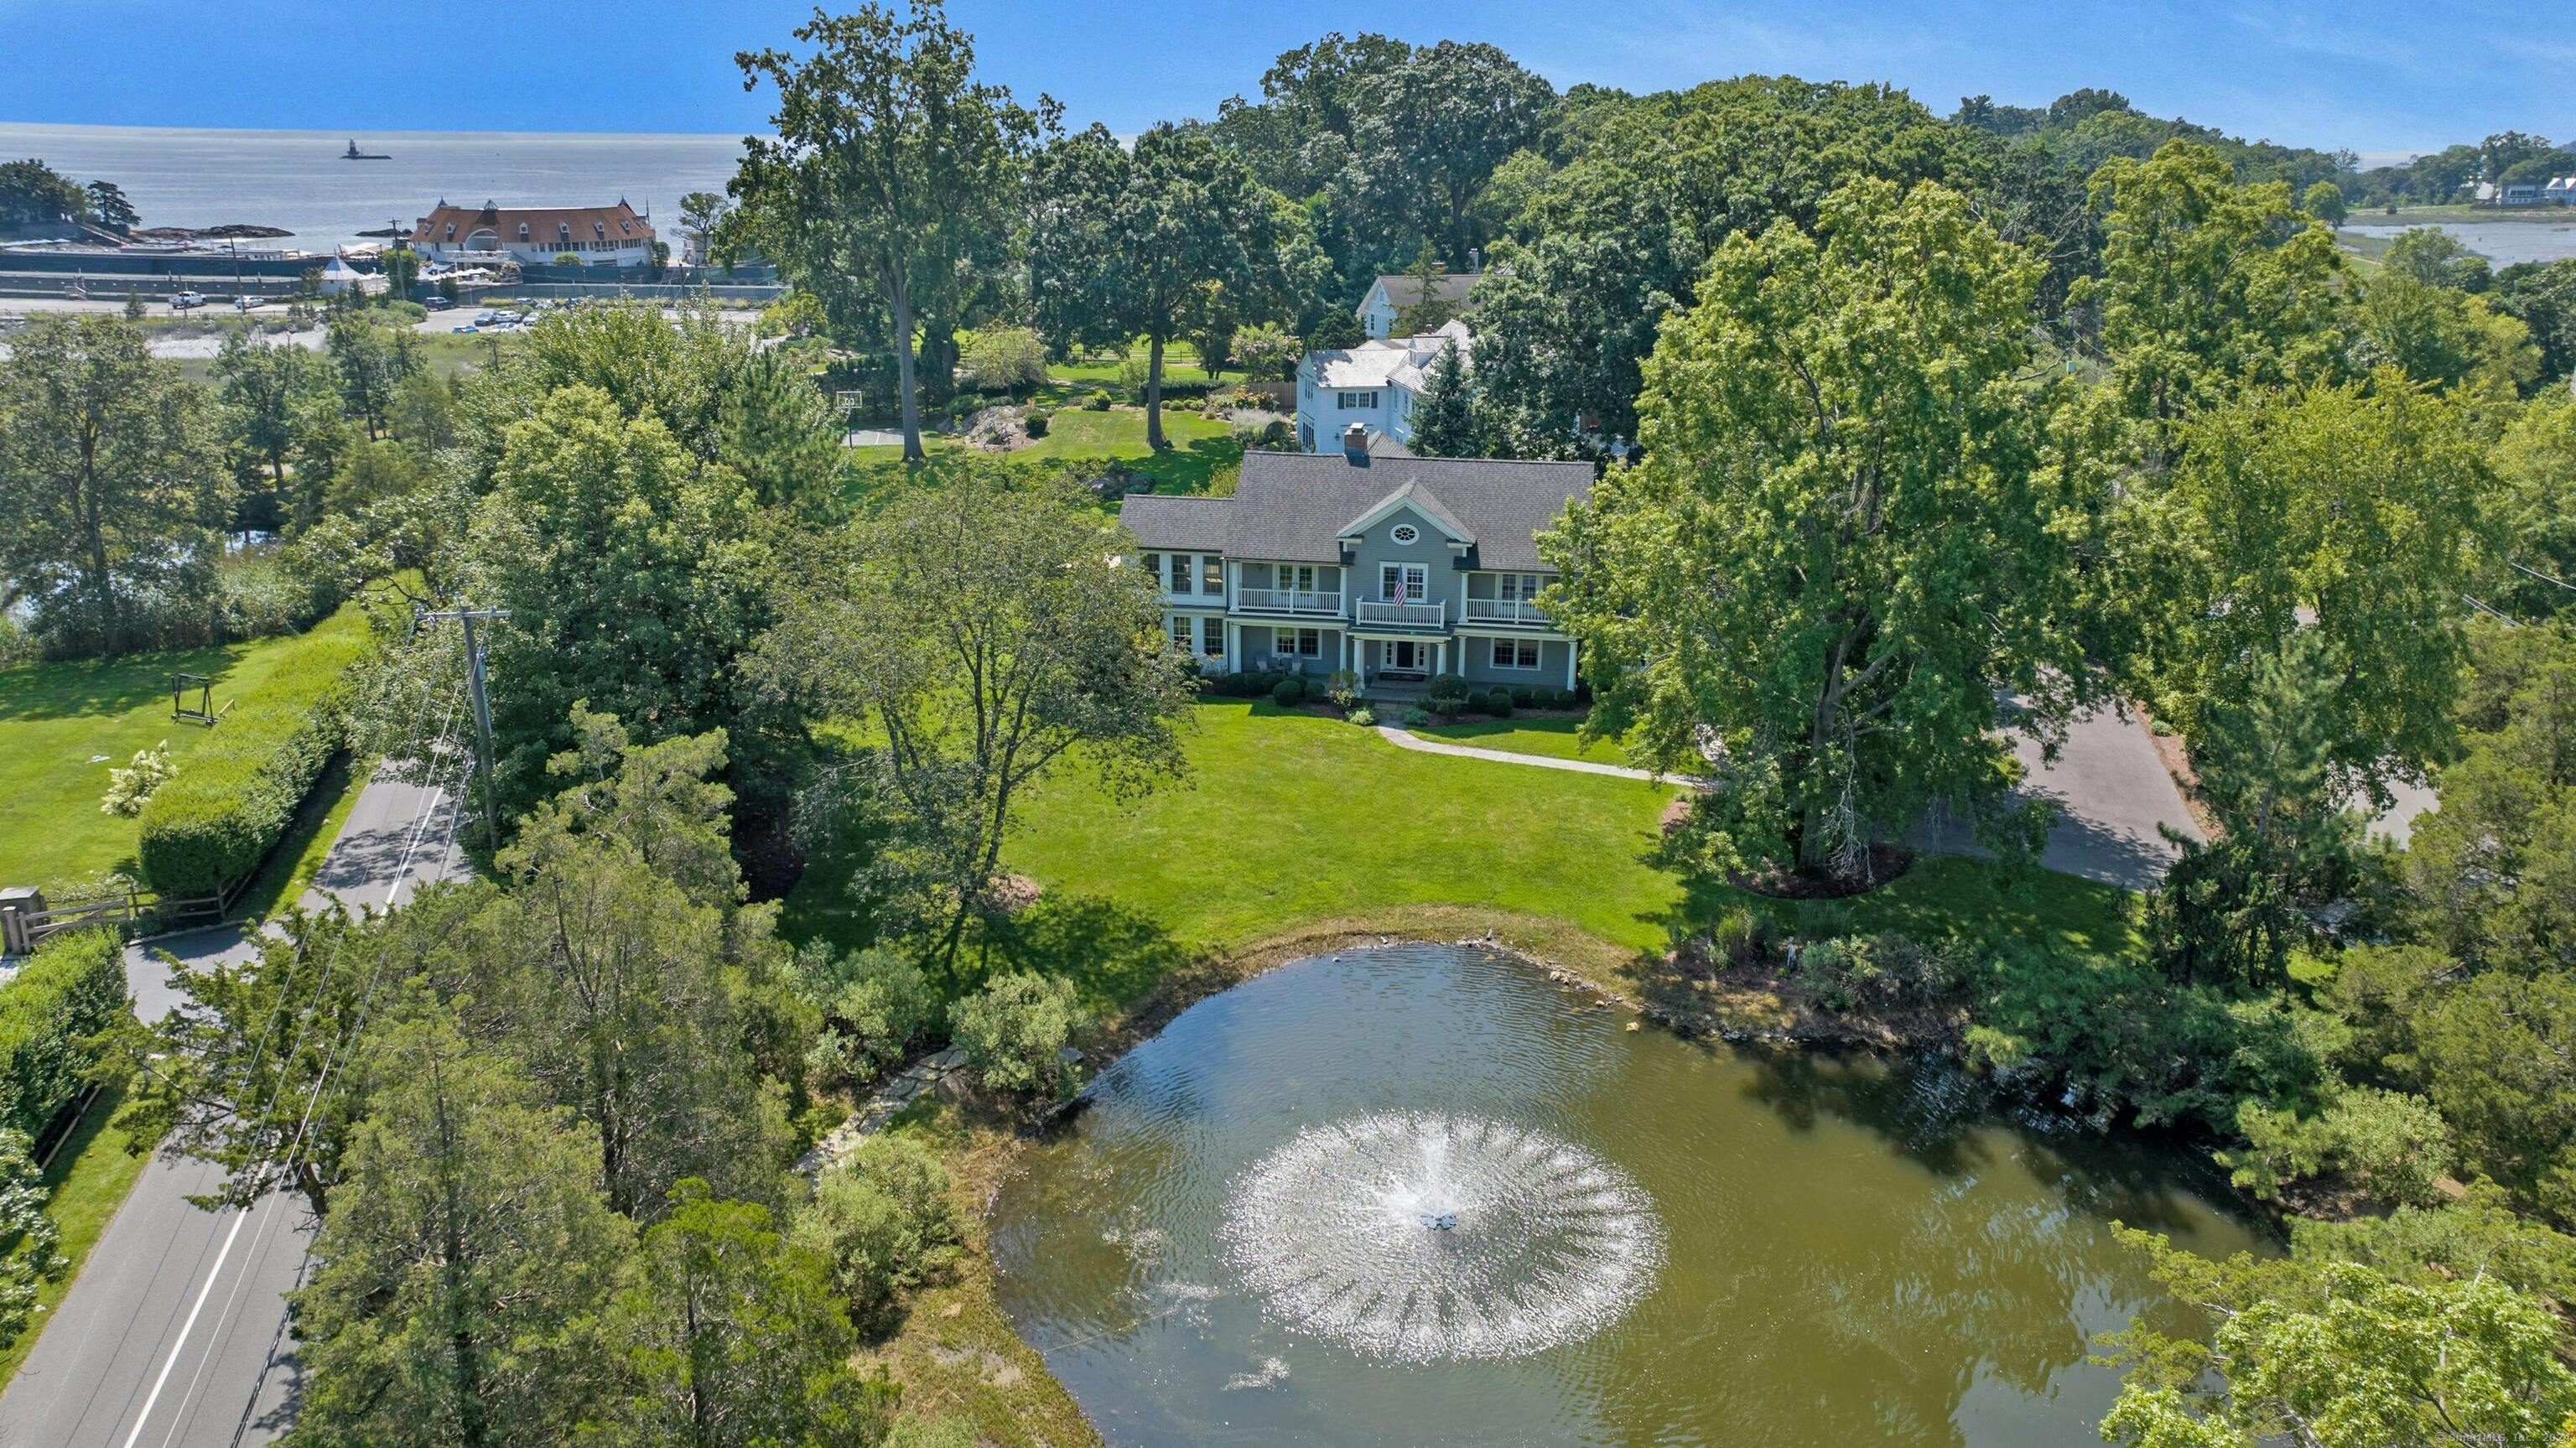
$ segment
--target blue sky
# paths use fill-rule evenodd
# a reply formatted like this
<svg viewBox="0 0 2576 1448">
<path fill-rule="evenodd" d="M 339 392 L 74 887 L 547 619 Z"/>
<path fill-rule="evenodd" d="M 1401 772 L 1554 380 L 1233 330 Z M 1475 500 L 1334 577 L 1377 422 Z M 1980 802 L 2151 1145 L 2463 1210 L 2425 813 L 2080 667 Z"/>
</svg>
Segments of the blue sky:
<svg viewBox="0 0 2576 1448">
<path fill-rule="evenodd" d="M 952 13 L 976 33 L 987 72 L 1023 93 L 1052 92 L 1075 119 L 1130 132 L 1157 118 L 1208 113 L 1228 94 L 1253 92 L 1270 56 L 1329 29 L 1382 29 L 1419 42 L 1447 37 L 1495 42 L 1561 86 L 1587 81 L 1646 91 L 1751 71 L 1897 83 L 1945 114 L 1963 93 L 2034 105 L 2082 84 L 2111 86 L 2156 115 L 2184 115 L 2246 135 L 2374 153 L 2426 148 L 2513 127 L 2564 139 L 2576 130 L 2576 12 L 2559 3 L 2257 3 L 2253 0 L 1988 0 L 1910 4 L 1900 0 L 1626 0 L 1622 3 L 1414 0 L 1368 7 L 1223 3 L 1219 0 L 952 0 Z M 0 0 L 0 121 L 376 130 L 742 131 L 759 127 L 766 111 L 740 88 L 731 53 L 783 42 L 810 6 L 779 0 L 631 0 L 586 7 L 472 0 Z"/>
</svg>

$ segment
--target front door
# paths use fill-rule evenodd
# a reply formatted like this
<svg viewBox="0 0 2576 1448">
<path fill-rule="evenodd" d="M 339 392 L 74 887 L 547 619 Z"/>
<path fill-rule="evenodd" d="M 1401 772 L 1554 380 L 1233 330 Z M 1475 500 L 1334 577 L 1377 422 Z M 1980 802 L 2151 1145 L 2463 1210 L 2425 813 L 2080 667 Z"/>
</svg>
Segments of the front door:
<svg viewBox="0 0 2576 1448">
<path fill-rule="evenodd" d="M 1398 672 L 1419 672 L 1424 666 L 1424 646 L 1413 641 L 1394 641 L 1385 644 L 1388 660 L 1386 667 L 1390 670 Z"/>
</svg>

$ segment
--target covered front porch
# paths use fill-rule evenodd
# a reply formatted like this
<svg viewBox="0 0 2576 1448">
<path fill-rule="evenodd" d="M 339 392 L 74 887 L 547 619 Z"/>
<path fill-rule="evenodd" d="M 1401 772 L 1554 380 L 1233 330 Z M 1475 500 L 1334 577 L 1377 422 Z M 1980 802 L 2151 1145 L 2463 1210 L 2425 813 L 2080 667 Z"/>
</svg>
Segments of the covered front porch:
<svg viewBox="0 0 2576 1448">
<path fill-rule="evenodd" d="M 1456 641 L 1445 637 L 1423 637 L 1353 631 L 1349 636 L 1353 660 L 1347 665 L 1360 675 L 1363 692 L 1370 698 L 1409 703 L 1422 697 L 1430 680 L 1443 673 L 1456 672 L 1459 661 Z"/>
</svg>

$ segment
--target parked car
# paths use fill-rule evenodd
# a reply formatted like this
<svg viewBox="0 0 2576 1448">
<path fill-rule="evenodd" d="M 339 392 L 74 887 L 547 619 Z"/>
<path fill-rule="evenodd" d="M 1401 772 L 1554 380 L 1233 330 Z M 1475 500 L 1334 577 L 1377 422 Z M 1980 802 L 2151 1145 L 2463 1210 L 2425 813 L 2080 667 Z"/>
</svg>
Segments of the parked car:
<svg viewBox="0 0 2576 1448">
<path fill-rule="evenodd" d="M 469 323 L 456 325 L 451 328 L 452 333 L 459 334 L 476 334 L 480 329 L 477 324 Z"/>
<path fill-rule="evenodd" d="M 474 325 L 479 326 L 491 325 L 501 320 L 501 314 L 491 310 L 485 310 L 477 313 L 473 320 Z"/>
<path fill-rule="evenodd" d="M 181 291 L 170 295 L 169 304 L 174 310 L 183 310 L 204 305 L 206 301 L 204 294 L 194 291 Z"/>
<path fill-rule="evenodd" d="M 424 300 L 422 304 L 427 311 L 443 311 L 453 307 L 454 303 L 451 299 L 441 296 L 434 295 Z"/>
<path fill-rule="evenodd" d="M 261 304 L 261 298 L 245 294 L 233 297 L 233 304 L 238 311 L 246 312 Z"/>
</svg>

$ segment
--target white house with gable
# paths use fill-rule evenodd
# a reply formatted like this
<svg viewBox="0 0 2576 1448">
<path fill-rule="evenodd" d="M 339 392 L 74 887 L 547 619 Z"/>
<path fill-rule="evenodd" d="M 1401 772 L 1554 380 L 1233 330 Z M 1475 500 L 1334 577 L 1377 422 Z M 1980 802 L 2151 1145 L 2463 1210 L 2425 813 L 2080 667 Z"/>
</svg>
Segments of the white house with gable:
<svg viewBox="0 0 2576 1448">
<path fill-rule="evenodd" d="M 1297 434 L 1300 451 L 1341 450 L 1350 428 L 1358 425 L 1369 439 L 1383 439 L 1403 450 L 1413 439 L 1412 413 L 1430 386 L 1430 373 L 1445 349 L 1453 344 L 1471 362 L 1474 338 L 1464 322 L 1455 319 L 1434 332 L 1410 337 L 1372 339 L 1352 348 L 1316 351 L 1302 359 L 1297 373 Z"/>
</svg>

